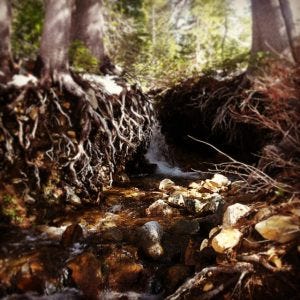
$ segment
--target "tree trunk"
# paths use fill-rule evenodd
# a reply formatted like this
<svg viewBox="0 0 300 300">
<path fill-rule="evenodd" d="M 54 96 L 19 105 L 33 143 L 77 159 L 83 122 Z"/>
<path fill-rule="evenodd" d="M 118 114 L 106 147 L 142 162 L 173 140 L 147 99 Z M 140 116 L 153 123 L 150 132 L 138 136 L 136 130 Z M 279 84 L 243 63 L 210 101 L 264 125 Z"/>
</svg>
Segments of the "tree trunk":
<svg viewBox="0 0 300 300">
<path fill-rule="evenodd" d="M 82 41 L 90 50 L 93 56 L 95 56 L 98 60 L 102 62 L 105 56 L 105 49 L 103 41 L 104 31 L 104 21 L 102 13 L 102 0 L 76 0 L 76 7 L 73 18 L 72 23 L 72 29 L 73 39 Z"/>
<path fill-rule="evenodd" d="M 74 4 L 74 0 L 46 0 L 46 13 L 41 42 L 40 53 L 43 64 L 43 68 L 42 83 L 48 83 L 52 81 L 58 82 L 70 92 L 78 96 L 83 96 L 83 91 L 74 81 L 69 73 L 68 52 L 70 38 L 72 11 Z"/>
<path fill-rule="evenodd" d="M 280 0 L 280 3 L 287 29 L 288 37 L 292 48 L 292 52 L 294 59 L 296 63 L 300 63 L 300 1 L 298 0 Z"/>
<path fill-rule="evenodd" d="M 4 83 L 10 78 L 11 74 L 12 67 L 11 46 L 10 42 L 11 24 L 11 5 L 9 0 L 0 0 L 0 82 Z"/>
<path fill-rule="evenodd" d="M 300 28 L 299 11 L 292 11 L 291 9 L 297 8 L 299 9 L 300 5 L 297 0 L 251 0 L 252 4 L 252 49 L 251 51 L 253 55 L 260 51 L 272 53 L 293 63 L 299 61 L 300 54 L 295 52 L 299 52 L 299 47 L 300 43 L 299 38 Z M 296 17 L 298 14 L 298 20 Z"/>
</svg>

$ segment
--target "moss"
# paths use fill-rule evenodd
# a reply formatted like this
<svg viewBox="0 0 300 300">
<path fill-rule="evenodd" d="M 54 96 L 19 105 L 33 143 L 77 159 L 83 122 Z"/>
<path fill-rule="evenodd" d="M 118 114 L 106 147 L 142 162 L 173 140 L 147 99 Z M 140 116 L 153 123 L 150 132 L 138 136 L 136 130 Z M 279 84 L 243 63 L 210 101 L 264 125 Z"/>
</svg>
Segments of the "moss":
<svg viewBox="0 0 300 300">
<path fill-rule="evenodd" d="M 95 56 L 93 56 L 89 49 L 80 41 L 74 41 L 71 45 L 69 51 L 69 56 L 70 62 L 75 71 L 81 72 L 85 71 L 91 73 L 98 73 L 98 70 L 99 62 Z"/>
</svg>

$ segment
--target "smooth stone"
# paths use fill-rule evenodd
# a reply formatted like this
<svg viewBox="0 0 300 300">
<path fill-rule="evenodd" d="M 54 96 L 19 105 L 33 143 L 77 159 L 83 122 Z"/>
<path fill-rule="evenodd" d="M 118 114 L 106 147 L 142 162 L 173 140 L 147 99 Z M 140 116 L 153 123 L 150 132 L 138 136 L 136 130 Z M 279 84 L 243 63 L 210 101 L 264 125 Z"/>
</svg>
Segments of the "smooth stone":
<svg viewBox="0 0 300 300">
<path fill-rule="evenodd" d="M 76 194 L 73 188 L 69 187 L 70 186 L 65 186 L 66 196 L 67 203 L 68 202 L 72 205 L 76 206 L 80 206 L 82 203 L 80 198 Z"/>
<path fill-rule="evenodd" d="M 175 184 L 172 180 L 165 178 L 167 179 L 163 179 L 160 183 L 159 186 L 159 190 L 169 190 L 174 188 Z"/>
<path fill-rule="evenodd" d="M 83 232 L 82 227 L 78 224 L 71 224 L 73 225 L 69 225 L 63 233 L 62 236 L 61 241 L 61 245 L 65 247 L 69 247 L 78 242 L 83 238 Z"/>
<path fill-rule="evenodd" d="M 98 299 L 101 288 L 102 290 L 103 276 L 101 270 L 101 265 L 99 261 L 92 252 L 84 252 L 78 255 L 72 259 L 67 263 L 67 267 L 71 270 L 72 274 L 72 278 L 77 287 L 81 290 L 87 299 Z"/>
<path fill-rule="evenodd" d="M 177 194 L 170 196 L 167 200 L 168 204 L 176 207 L 183 208 L 185 207 L 185 197 L 181 194 Z"/>
<path fill-rule="evenodd" d="M 287 216 L 281 215 L 275 215 L 267 219 L 256 224 L 255 227 L 256 231 L 258 231 L 260 235 L 264 237 L 265 239 L 275 241 L 281 243 L 285 243 L 290 241 L 300 236 L 300 221 L 298 217 Z"/>
<path fill-rule="evenodd" d="M 221 232 L 216 235 L 212 240 L 211 244 L 214 250 L 218 253 L 223 253 L 227 250 L 231 249 L 238 245 L 242 236 L 242 234 L 239 230 L 232 228 L 226 228 L 221 230 Z"/>
<path fill-rule="evenodd" d="M 176 208 L 170 206 L 163 200 L 159 199 L 150 205 L 146 210 L 146 215 L 149 216 L 173 216 L 180 215 L 180 211 Z"/>
<path fill-rule="evenodd" d="M 241 204 L 239 203 L 235 203 L 235 204 L 228 206 L 223 216 L 223 227 L 230 227 L 236 224 L 240 218 L 241 218 L 247 214 L 250 210 L 250 208 L 246 205 Z"/>
<path fill-rule="evenodd" d="M 145 223 L 143 226 L 139 228 L 139 235 L 141 248 L 142 248 L 145 254 L 155 260 L 160 258 L 163 255 L 164 251 L 161 245 L 161 239 L 163 235 L 163 230 L 160 224 L 156 221 L 152 221 Z"/>
</svg>

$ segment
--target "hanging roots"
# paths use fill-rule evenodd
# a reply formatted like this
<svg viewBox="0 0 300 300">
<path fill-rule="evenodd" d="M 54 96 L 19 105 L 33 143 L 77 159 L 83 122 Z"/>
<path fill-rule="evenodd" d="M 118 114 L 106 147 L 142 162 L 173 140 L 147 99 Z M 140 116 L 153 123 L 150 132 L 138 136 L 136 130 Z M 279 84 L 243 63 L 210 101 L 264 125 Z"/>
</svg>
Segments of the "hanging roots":
<svg viewBox="0 0 300 300">
<path fill-rule="evenodd" d="M 229 151 L 230 156 L 226 154 L 222 157 L 230 158 L 228 162 L 216 166 L 218 171 L 226 172 L 247 180 L 253 191 L 272 188 L 280 188 L 295 192 L 300 190 L 300 122 L 300 72 L 299 67 L 289 67 L 284 63 L 276 61 L 270 61 L 258 72 L 219 79 L 209 76 L 204 76 L 200 78 L 192 78 L 158 95 L 160 102 L 159 115 L 162 125 L 162 129 L 171 141 L 181 135 L 181 143 L 185 141 L 184 137 L 191 136 L 196 140 L 200 140 L 210 148 L 221 148 L 220 154 Z M 253 163 L 258 164 L 254 168 Z"/>
<path fill-rule="evenodd" d="M 99 193 L 103 185 L 111 185 L 115 174 L 124 170 L 125 163 L 130 159 L 141 144 L 146 144 L 150 137 L 153 120 L 153 109 L 149 100 L 136 86 L 129 87 L 127 83 L 122 82 L 122 92 L 118 95 L 109 93 L 105 88 L 100 76 L 77 76 L 76 80 L 83 88 L 85 92 L 84 96 L 79 98 L 55 86 L 49 89 L 45 89 L 35 84 L 29 83 L 20 88 L 13 85 L 1 86 L 0 93 L 0 145 L 1 175 L 2 179 L 8 179 L 12 182 L 22 182 L 28 187 L 35 189 L 54 183 L 61 187 L 68 185 L 87 195 L 93 191 Z M 111 84 L 117 84 L 110 78 Z M 6 178 L 8 173 L 11 178 Z"/>
</svg>

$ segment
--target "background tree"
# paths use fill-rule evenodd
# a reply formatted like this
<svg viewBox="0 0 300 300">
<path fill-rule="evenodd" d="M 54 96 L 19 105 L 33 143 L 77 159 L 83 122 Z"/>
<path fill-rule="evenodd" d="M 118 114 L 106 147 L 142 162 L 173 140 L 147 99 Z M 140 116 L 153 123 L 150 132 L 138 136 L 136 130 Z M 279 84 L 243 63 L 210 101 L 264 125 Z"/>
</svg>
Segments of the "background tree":
<svg viewBox="0 0 300 300">
<path fill-rule="evenodd" d="M 297 0 L 251 0 L 252 6 L 252 54 L 254 55 L 259 52 L 269 52 L 286 59 L 293 63 L 300 63 L 300 2 Z"/>
<path fill-rule="evenodd" d="M 46 11 L 41 42 L 40 53 L 43 64 L 42 82 L 47 83 L 52 81 L 58 82 L 71 92 L 77 94 L 79 97 L 83 92 L 79 86 L 73 80 L 69 72 L 68 50 L 70 42 L 73 1 L 71 0 L 46 0 Z"/>
<path fill-rule="evenodd" d="M 91 54 L 103 63 L 107 56 L 103 40 L 104 36 L 104 26 L 103 9 L 103 5 L 102 0 L 87 0 L 83 1 L 79 0 L 76 0 L 76 7 L 74 11 L 74 15 L 72 17 L 72 36 L 73 40 L 78 40 L 82 41 L 91 52 Z"/>
<path fill-rule="evenodd" d="M 0 82 L 4 82 L 10 77 L 11 73 L 12 66 L 11 47 L 10 39 L 11 27 L 11 4 L 9 0 L 0 0 L 0 73 Z"/>
</svg>

